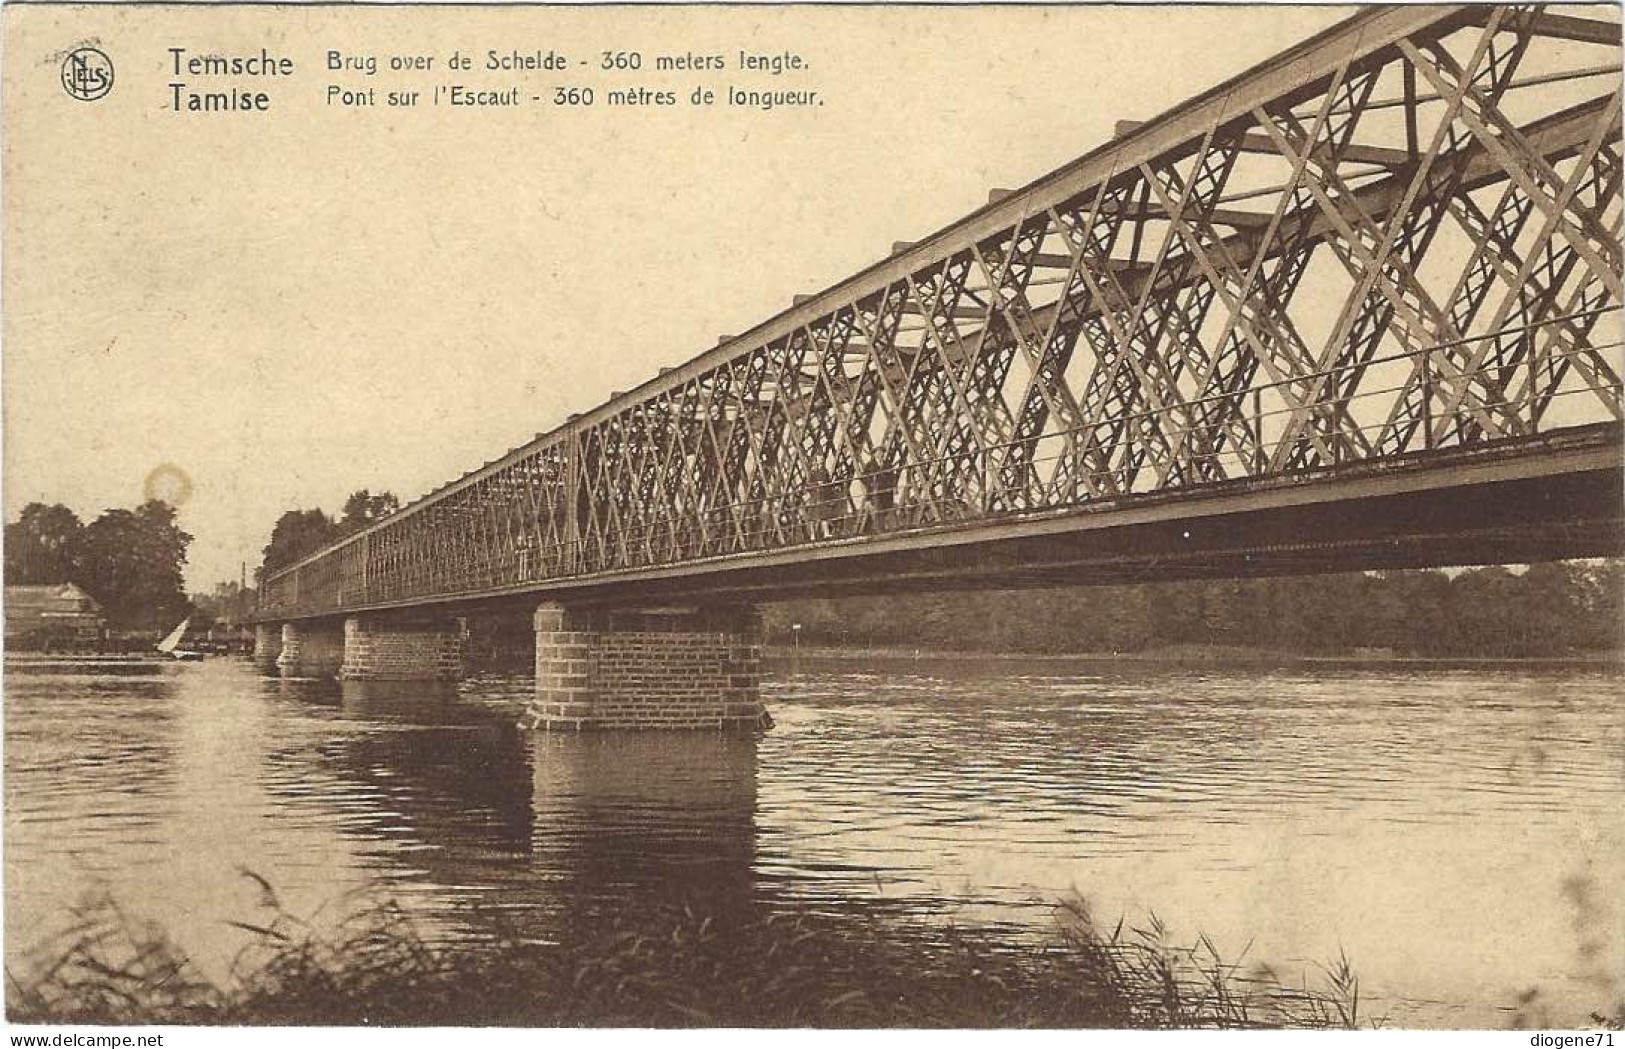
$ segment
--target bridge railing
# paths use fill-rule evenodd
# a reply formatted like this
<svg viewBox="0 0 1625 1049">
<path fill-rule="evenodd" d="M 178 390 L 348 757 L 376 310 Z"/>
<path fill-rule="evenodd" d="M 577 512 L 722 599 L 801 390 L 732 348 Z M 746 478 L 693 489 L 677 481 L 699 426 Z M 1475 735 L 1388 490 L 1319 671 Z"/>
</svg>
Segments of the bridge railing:
<svg viewBox="0 0 1625 1049">
<path fill-rule="evenodd" d="M 1509 442 L 1568 427 L 1620 423 L 1620 91 L 1587 97 L 1599 74 L 1618 74 L 1618 28 L 1523 7 L 1371 9 L 777 317 L 439 490 L 379 524 L 263 580 L 262 613 L 287 616 L 540 587 L 549 583 L 1044 514 L 1104 510 L 1141 497 L 1406 460 L 1432 452 Z M 1519 90 L 1542 86 L 1534 120 L 1513 122 Z M 1550 105 L 1555 84 L 1571 90 L 1567 107 Z"/>
</svg>

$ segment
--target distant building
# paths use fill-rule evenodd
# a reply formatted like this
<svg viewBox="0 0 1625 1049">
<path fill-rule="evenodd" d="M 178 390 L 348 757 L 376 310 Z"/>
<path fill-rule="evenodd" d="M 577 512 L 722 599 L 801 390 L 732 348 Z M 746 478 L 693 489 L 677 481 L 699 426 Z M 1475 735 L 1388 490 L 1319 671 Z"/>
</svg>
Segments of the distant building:
<svg viewBox="0 0 1625 1049">
<path fill-rule="evenodd" d="M 40 585 L 10 585 L 4 587 L 4 636 L 7 649 L 30 649 L 64 647 L 84 647 L 96 645 L 106 636 L 106 621 L 100 605 L 74 583 Z"/>
</svg>

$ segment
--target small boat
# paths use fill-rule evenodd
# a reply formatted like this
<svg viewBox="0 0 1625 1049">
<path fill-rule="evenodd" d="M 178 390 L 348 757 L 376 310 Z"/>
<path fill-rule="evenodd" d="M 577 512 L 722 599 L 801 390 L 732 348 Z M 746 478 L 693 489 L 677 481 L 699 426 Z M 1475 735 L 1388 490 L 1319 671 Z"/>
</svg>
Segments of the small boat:
<svg viewBox="0 0 1625 1049">
<path fill-rule="evenodd" d="M 185 634 L 190 622 L 190 617 L 187 617 L 162 640 L 156 645 L 157 651 L 178 660 L 189 661 L 200 660 L 204 658 L 204 653 L 190 650 L 182 649 L 178 647 Z"/>
</svg>

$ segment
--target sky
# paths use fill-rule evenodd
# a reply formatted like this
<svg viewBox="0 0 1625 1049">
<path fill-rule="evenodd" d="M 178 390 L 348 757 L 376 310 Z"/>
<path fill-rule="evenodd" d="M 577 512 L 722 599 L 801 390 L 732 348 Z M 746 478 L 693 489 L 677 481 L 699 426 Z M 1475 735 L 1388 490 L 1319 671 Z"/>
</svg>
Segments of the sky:
<svg viewBox="0 0 1625 1049">
<path fill-rule="evenodd" d="M 1346 16 L 1347 8 L 718 8 L 585 10 L 577 8 L 7 8 L 5 14 L 4 499 L 8 520 L 30 501 L 65 502 L 86 519 L 154 492 L 183 500 L 179 522 L 195 537 L 186 578 L 194 592 L 252 570 L 277 516 L 291 507 L 336 510 L 353 489 L 392 490 L 405 502 L 753 324 L 983 204 L 990 188 L 1019 186 L 1108 140 L 1117 119 L 1148 118 Z M 327 104 L 327 86 L 411 87 L 414 81 L 328 72 L 325 53 L 479 55 L 492 48 L 593 58 L 606 48 L 658 53 L 798 52 L 810 67 L 800 73 L 711 76 L 706 84 L 817 89 L 824 105 L 766 113 L 740 109 L 350 109 Z M 296 74 L 254 82 L 272 97 L 267 113 L 178 113 L 170 110 L 173 46 L 200 53 L 289 55 Z M 115 88 L 99 102 L 69 98 L 59 79 L 64 53 L 91 40 L 116 63 Z M 702 78 L 670 73 L 625 80 L 687 92 Z M 615 86 L 596 72 L 584 84 Z"/>
</svg>

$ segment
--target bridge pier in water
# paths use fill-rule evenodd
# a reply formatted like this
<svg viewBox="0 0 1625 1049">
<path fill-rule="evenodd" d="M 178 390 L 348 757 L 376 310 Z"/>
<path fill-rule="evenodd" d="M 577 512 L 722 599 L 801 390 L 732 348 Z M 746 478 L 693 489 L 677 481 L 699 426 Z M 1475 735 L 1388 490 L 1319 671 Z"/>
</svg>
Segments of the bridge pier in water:
<svg viewBox="0 0 1625 1049">
<path fill-rule="evenodd" d="M 336 675 L 342 665 L 344 654 L 344 635 L 337 622 L 324 620 L 301 620 L 282 624 L 280 634 L 280 650 L 275 664 L 283 677 L 323 677 Z"/>
<path fill-rule="evenodd" d="M 348 617 L 344 622 L 343 657 L 337 676 L 346 680 L 458 681 L 462 676 L 465 629 L 460 619 L 445 616 L 402 619 L 364 615 Z"/>
<path fill-rule="evenodd" d="M 254 664 L 263 673 L 275 673 L 278 669 L 278 662 L 282 649 L 282 631 L 279 625 L 271 623 L 260 623 L 255 626 Z"/>
<path fill-rule="evenodd" d="M 709 729 L 750 731 L 771 725 L 760 696 L 762 624 L 760 613 L 750 605 L 711 605 L 621 609 L 583 608 L 545 602 L 534 612 L 536 693 L 520 725 L 549 732 L 606 729 Z"/>
</svg>

